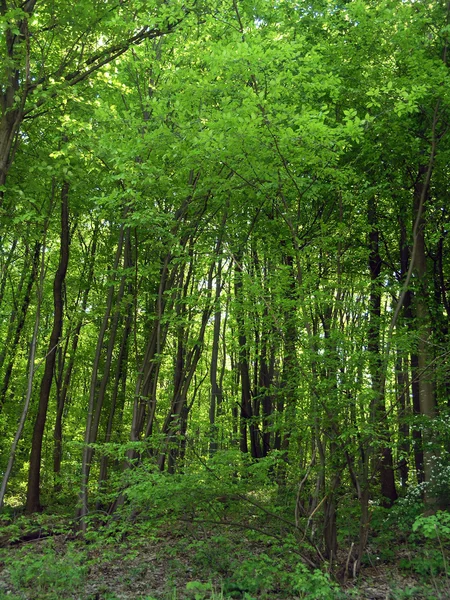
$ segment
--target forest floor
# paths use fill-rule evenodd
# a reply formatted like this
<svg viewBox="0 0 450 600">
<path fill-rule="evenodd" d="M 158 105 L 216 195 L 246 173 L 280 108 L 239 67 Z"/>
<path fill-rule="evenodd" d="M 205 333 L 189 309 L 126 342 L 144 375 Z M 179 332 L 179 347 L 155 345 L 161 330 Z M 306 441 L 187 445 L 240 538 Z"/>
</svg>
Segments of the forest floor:
<svg viewBox="0 0 450 600">
<path fill-rule="evenodd" d="M 118 530 L 116 536 L 101 539 L 92 534 L 83 540 L 66 533 L 44 533 L 29 541 L 0 539 L 0 599 L 19 600 L 61 600 L 68 599 L 91 600 L 211 600 L 240 599 L 291 600 L 303 598 L 329 600 L 355 598 L 365 600 L 450 599 L 450 581 L 444 574 L 426 579 L 398 567 L 398 554 L 389 562 L 374 564 L 376 557 L 369 558 L 358 579 L 339 584 L 327 583 L 327 579 L 303 573 L 302 584 L 293 590 L 292 581 L 288 586 L 286 575 L 295 570 L 296 558 L 294 554 L 284 563 L 286 572 L 273 559 L 274 546 L 243 531 L 229 531 L 200 524 L 178 523 L 163 527 L 156 533 L 134 535 Z"/>
</svg>

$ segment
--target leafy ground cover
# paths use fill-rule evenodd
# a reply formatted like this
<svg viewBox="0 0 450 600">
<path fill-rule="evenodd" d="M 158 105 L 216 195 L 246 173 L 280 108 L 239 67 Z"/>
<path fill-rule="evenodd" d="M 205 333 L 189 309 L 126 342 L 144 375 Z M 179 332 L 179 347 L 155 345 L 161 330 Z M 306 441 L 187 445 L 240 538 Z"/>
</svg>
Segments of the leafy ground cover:
<svg viewBox="0 0 450 600">
<path fill-rule="evenodd" d="M 293 599 L 342 600 L 349 598 L 403 600 L 409 598 L 429 600 L 449 598 L 450 590 L 447 563 L 450 535 L 448 513 L 414 517 L 401 504 L 388 513 L 382 509 L 373 512 L 373 530 L 360 574 L 355 580 L 344 570 L 349 549 L 344 538 L 340 540 L 341 549 L 332 568 L 325 564 L 320 569 L 308 568 L 298 555 L 299 542 L 281 527 L 279 536 L 274 535 L 272 518 L 230 499 L 225 507 L 221 497 L 217 508 L 211 504 L 208 515 L 205 510 L 189 514 L 174 511 L 139 514 L 135 506 L 126 506 L 119 516 L 109 519 L 92 516 L 85 534 L 81 534 L 76 522 L 57 515 L 21 516 L 2 520 L 0 557 L 0 598 L 19 600 L 58 600 L 63 598 L 85 600 L 179 600 L 234 599 L 289 600 Z"/>
<path fill-rule="evenodd" d="M 36 600 L 56 600 L 61 598 L 90 600 L 173 599 L 274 599 L 315 598 L 320 599 L 351 598 L 403 600 L 409 598 L 444 599 L 449 597 L 450 587 L 446 576 L 441 574 L 425 580 L 412 570 L 396 566 L 391 562 L 365 567 L 359 579 L 338 587 L 327 575 L 321 572 L 309 573 L 291 559 L 281 559 L 268 544 L 250 540 L 245 536 L 231 535 L 198 528 L 194 538 L 192 528 L 185 538 L 180 530 L 166 533 L 151 540 L 139 536 L 126 542 L 90 543 L 70 540 L 62 535 L 1 549 L 0 598 Z"/>
</svg>

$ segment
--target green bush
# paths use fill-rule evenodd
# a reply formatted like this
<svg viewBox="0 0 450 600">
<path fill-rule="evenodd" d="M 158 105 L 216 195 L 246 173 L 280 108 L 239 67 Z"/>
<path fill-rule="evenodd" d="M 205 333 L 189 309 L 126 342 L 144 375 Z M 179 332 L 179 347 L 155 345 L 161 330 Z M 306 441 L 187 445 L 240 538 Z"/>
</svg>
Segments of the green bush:
<svg viewBox="0 0 450 600">
<path fill-rule="evenodd" d="M 409 541 L 412 551 L 408 557 L 400 559 L 399 566 L 413 571 L 423 578 L 434 577 L 442 573 L 448 574 L 448 563 L 447 559 L 448 547 L 450 540 L 450 514 L 439 510 L 436 514 L 428 515 L 419 515 L 415 520 L 412 526 L 412 532 L 409 537 Z"/>
<path fill-rule="evenodd" d="M 336 600 L 340 594 L 339 586 L 330 580 L 329 575 L 317 569 L 311 572 L 302 564 L 298 564 L 295 570 L 295 576 L 293 588 L 299 595 L 299 598 L 311 600 Z"/>
<path fill-rule="evenodd" d="M 42 600 L 60 600 L 60 598 L 69 597 L 84 584 L 87 568 L 83 565 L 84 555 L 78 551 L 73 551 L 70 547 L 67 553 L 60 555 L 51 547 L 46 547 L 41 554 L 32 553 L 28 551 L 21 552 L 11 558 L 5 557 L 5 565 L 9 574 L 9 579 L 14 590 L 27 593 L 27 597 Z"/>
<path fill-rule="evenodd" d="M 437 513 L 428 516 L 422 515 L 416 518 L 412 528 L 413 531 L 421 533 L 426 539 L 435 540 L 439 540 L 442 542 L 450 542 L 450 514 L 442 511 L 437 511 Z"/>
</svg>

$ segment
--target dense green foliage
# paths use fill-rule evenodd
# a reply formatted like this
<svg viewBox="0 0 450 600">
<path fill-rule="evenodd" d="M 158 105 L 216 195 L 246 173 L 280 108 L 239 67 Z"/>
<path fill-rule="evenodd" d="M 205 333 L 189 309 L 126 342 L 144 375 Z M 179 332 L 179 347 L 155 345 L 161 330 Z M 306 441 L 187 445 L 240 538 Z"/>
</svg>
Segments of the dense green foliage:
<svg viewBox="0 0 450 600">
<path fill-rule="evenodd" d="M 415 574 L 423 595 L 445 594 L 450 527 L 447 510 L 450 502 L 449 239 L 450 81 L 448 63 L 450 5 L 445 1 L 403 0 L 231 1 L 85 0 L 70 4 L 64 0 L 1 0 L 0 5 L 0 470 L 3 480 L 0 492 L 5 543 L 17 542 L 37 532 L 34 519 L 50 519 L 45 535 L 76 536 L 60 561 L 50 541 L 37 556 L 25 553 L 20 573 L 14 556 L 5 555 L 12 590 L 27 589 L 38 577 L 42 599 L 86 587 L 93 555 L 77 543 L 125 543 L 126 538 L 185 528 L 184 541 L 198 568 L 184 592 L 189 597 L 337 598 L 333 578 L 346 582 L 375 560 L 390 561 Z M 37 575 L 50 552 L 54 570 Z M 412 597 L 399 588 L 393 597 Z"/>
</svg>

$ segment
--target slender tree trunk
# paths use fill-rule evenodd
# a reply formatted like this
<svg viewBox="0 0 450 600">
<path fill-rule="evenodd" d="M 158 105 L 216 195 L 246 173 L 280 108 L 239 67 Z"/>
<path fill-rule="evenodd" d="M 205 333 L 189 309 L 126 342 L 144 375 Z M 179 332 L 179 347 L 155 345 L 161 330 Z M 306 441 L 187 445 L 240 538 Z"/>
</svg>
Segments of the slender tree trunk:
<svg viewBox="0 0 450 600">
<path fill-rule="evenodd" d="M 125 399 L 126 382 L 128 366 L 128 358 L 129 338 L 131 331 L 133 320 L 133 301 L 130 299 L 134 297 L 133 283 L 125 275 L 122 279 L 122 287 L 127 283 L 127 295 L 129 299 L 125 311 L 125 320 L 115 370 L 114 384 L 111 394 L 110 410 L 106 427 L 105 438 L 105 443 L 109 443 L 112 437 L 114 420 L 119 402 L 119 409 L 123 410 Z M 134 267 L 133 257 L 133 252 L 131 240 L 131 233 L 128 229 L 125 241 L 124 266 L 128 271 Z M 101 488 L 107 478 L 108 459 L 107 455 L 102 455 L 100 463 L 99 486 Z M 119 292 L 119 296 L 117 301 L 118 309 L 123 296 L 123 292 Z"/>
<path fill-rule="evenodd" d="M 337 526 L 337 492 L 341 482 L 340 471 L 336 470 L 332 477 L 324 504 L 324 531 L 325 557 L 329 559 L 331 566 L 336 558 L 338 549 Z M 331 457 L 337 456 L 338 448 L 336 443 L 332 442 L 330 445 L 330 453 Z"/>
<path fill-rule="evenodd" d="M 163 318 L 166 312 L 172 305 L 174 297 L 168 298 L 167 292 L 172 289 L 178 270 L 176 266 L 171 266 L 172 255 L 169 251 L 165 256 L 161 266 L 157 298 L 155 304 L 155 316 L 151 333 L 149 337 L 136 382 L 134 398 L 132 422 L 130 436 L 130 441 L 138 441 L 144 428 L 146 412 L 147 410 L 147 418 L 146 437 L 152 433 L 153 421 L 156 410 L 156 389 L 162 353 L 164 349 L 168 330 L 168 322 L 164 323 Z M 135 452 L 131 451 L 127 455 L 131 462 L 135 456 Z"/>
<path fill-rule="evenodd" d="M 123 223 L 120 229 L 119 238 L 114 261 L 113 270 L 113 280 L 110 284 L 106 304 L 105 312 L 98 336 L 91 377 L 89 396 L 88 412 L 86 422 L 82 460 L 80 499 L 81 506 L 80 511 L 82 532 L 86 530 L 86 522 L 85 518 L 88 513 L 88 485 L 90 469 L 90 463 L 92 456 L 92 450 L 90 446 L 95 440 L 97 432 L 97 420 L 99 412 L 97 404 L 97 394 L 100 364 L 102 357 L 102 351 L 105 337 L 108 327 L 113 306 L 115 286 L 114 281 L 123 251 L 125 232 L 125 227 Z M 123 217 L 127 214 L 125 209 Z"/>
<path fill-rule="evenodd" d="M 299 367 L 296 347 L 298 335 L 298 321 L 297 310 L 298 288 L 301 284 L 301 273 L 299 269 L 296 274 L 294 267 L 294 257 L 289 254 L 284 254 L 283 261 L 288 273 L 288 281 L 286 293 L 286 307 L 283 313 L 283 322 L 284 326 L 283 337 L 283 352 L 281 372 L 281 379 L 278 394 L 277 411 L 280 417 L 284 412 L 284 426 L 283 431 L 277 434 L 275 440 L 275 448 L 282 449 L 287 453 L 289 446 L 292 427 L 295 420 L 299 378 Z"/>
<path fill-rule="evenodd" d="M 217 264 L 217 270 L 215 284 L 215 305 L 212 348 L 211 352 L 210 375 L 210 382 L 211 390 L 209 414 L 210 432 L 209 452 L 212 454 L 216 451 L 218 446 L 217 437 L 216 416 L 217 408 L 221 401 L 222 391 L 218 383 L 218 365 L 221 327 L 221 314 L 220 299 L 222 284 L 222 261 L 219 257 Z"/>
<path fill-rule="evenodd" d="M 260 362 L 259 385 L 260 394 L 262 395 L 261 405 L 262 415 L 262 446 L 261 450 L 262 456 L 267 456 L 271 448 L 271 418 L 273 410 L 273 397 L 272 390 L 275 366 L 275 354 L 273 346 L 265 335 L 262 344 L 262 354 Z"/>
<path fill-rule="evenodd" d="M 248 361 L 248 357 L 247 336 L 245 330 L 245 325 L 243 299 L 243 269 L 242 265 L 243 253 L 238 253 L 235 258 L 235 279 L 234 286 L 237 305 L 236 310 L 236 317 L 238 328 L 238 343 L 239 347 L 238 366 L 240 375 L 241 391 L 240 416 L 240 450 L 244 453 L 248 453 L 248 447 L 247 432 L 248 422 L 252 416 L 250 377 Z"/>
<path fill-rule="evenodd" d="M 178 448 L 176 447 L 177 443 L 177 433 L 181 436 L 182 426 L 182 415 L 186 402 L 186 396 L 183 389 L 183 382 L 185 375 L 186 364 L 185 333 L 184 326 L 180 326 L 178 331 L 177 350 L 174 362 L 174 394 L 171 406 L 171 415 L 168 417 L 170 421 L 164 428 L 164 432 L 168 434 L 167 449 L 168 458 L 167 463 L 167 469 L 169 473 L 173 474 L 175 470 L 175 464 Z M 160 459 L 160 469 L 164 468 L 164 462 L 161 454 Z M 177 314 L 180 318 L 182 310 Z"/>
<path fill-rule="evenodd" d="M 122 406 L 125 399 L 125 389 L 127 373 L 127 366 L 129 339 L 132 325 L 132 320 L 131 305 L 128 305 L 128 311 L 123 330 L 115 372 L 114 383 L 111 395 L 111 401 L 109 415 L 105 435 L 105 443 L 109 443 L 112 437 L 114 420 L 119 399 L 122 398 L 120 403 Z M 108 457 L 104 454 L 101 458 L 100 466 L 99 485 L 103 484 L 107 480 Z"/>
<path fill-rule="evenodd" d="M 390 438 L 385 405 L 385 388 L 384 383 L 385 375 L 382 371 L 384 367 L 380 349 L 381 307 L 381 289 L 380 276 L 382 263 L 379 248 L 379 236 L 377 210 L 375 200 L 369 200 L 368 211 L 368 222 L 371 228 L 369 232 L 369 243 L 370 247 L 369 260 L 369 266 L 371 282 L 369 306 L 370 316 L 368 335 L 369 366 L 371 375 L 373 398 L 371 410 L 371 416 L 372 422 L 378 430 L 381 444 L 380 449 L 381 456 L 378 467 L 380 479 L 381 491 L 385 505 L 390 506 L 397 498 L 393 466 L 392 450 L 390 446 Z"/>
<path fill-rule="evenodd" d="M 217 258 L 216 265 L 214 312 L 214 321 L 210 371 L 210 382 L 211 390 L 209 414 L 210 432 L 210 445 L 209 450 L 211 454 L 215 452 L 218 446 L 216 420 L 216 414 L 222 400 L 222 390 L 221 385 L 218 381 L 218 366 L 221 324 L 221 312 L 220 299 L 222 291 L 222 259 L 221 255 L 222 249 L 222 241 L 228 214 L 228 207 L 226 207 L 223 214 L 220 233 L 214 250 L 214 254 Z"/>
<path fill-rule="evenodd" d="M 55 480 L 54 492 L 57 493 L 61 488 L 60 484 L 57 480 L 61 469 L 62 453 L 62 421 L 71 381 L 82 326 L 88 301 L 89 294 L 93 280 L 98 234 L 99 228 L 96 224 L 93 235 L 89 260 L 89 268 L 86 283 L 81 302 L 81 311 L 82 315 L 73 333 L 72 342 L 69 361 L 62 382 L 57 391 L 57 408 L 54 431 L 53 469 Z"/>
<path fill-rule="evenodd" d="M 398 422 L 398 434 L 399 439 L 398 443 L 399 469 L 402 489 L 406 490 L 408 484 L 409 474 L 409 464 L 408 464 L 410 452 L 410 430 L 407 418 L 411 413 L 410 409 L 409 396 L 410 385 L 408 369 L 404 354 L 398 349 L 396 366 L 397 382 Z"/>
<path fill-rule="evenodd" d="M 17 323 L 16 320 L 16 310 L 11 314 L 10 325 L 8 329 L 7 338 L 0 357 L 0 368 L 2 367 L 6 358 L 7 352 L 9 352 L 10 358 L 4 374 L 2 386 L 0 392 L 0 412 L 6 399 L 6 396 L 8 391 L 14 364 L 16 350 L 19 344 L 31 299 L 31 295 L 33 284 L 35 283 L 38 271 L 41 246 L 41 242 L 36 242 L 35 244 L 31 267 L 25 292 L 18 314 Z M 29 264 L 24 264 L 24 273 L 28 268 Z M 22 287 L 22 281 L 19 287 L 19 294 Z"/>
<path fill-rule="evenodd" d="M 6 286 L 7 281 L 9 276 L 9 268 L 12 261 L 15 255 L 15 251 L 17 246 L 17 239 L 14 239 L 13 241 L 6 260 L 4 265 L 2 269 L 2 272 L 0 284 L 0 307 L 3 302 Z"/>
<path fill-rule="evenodd" d="M 106 395 L 111 373 L 118 329 L 121 317 L 120 312 L 120 305 L 124 296 L 126 277 L 124 274 L 121 280 L 116 300 L 116 309 L 109 326 L 108 344 L 104 358 L 103 372 L 100 381 L 96 395 L 94 415 L 90 427 L 90 444 L 95 443 L 97 439 L 100 423 L 102 411 L 105 401 Z M 88 447 L 86 457 L 87 463 L 85 471 L 89 479 L 90 467 L 94 453 L 93 447 Z M 129 237 L 129 228 L 126 232 L 125 247 Z"/>
<path fill-rule="evenodd" d="M 177 443 L 177 434 L 181 435 L 186 424 L 188 415 L 191 405 L 187 406 L 188 393 L 199 361 L 202 354 L 206 329 L 212 312 L 214 308 L 214 302 L 212 298 L 213 275 L 215 266 L 213 261 L 208 272 L 205 307 L 202 312 L 200 328 L 197 338 L 191 349 L 186 352 L 187 338 L 183 325 L 178 334 L 178 345 L 175 371 L 174 392 L 170 408 L 162 428 L 165 438 L 161 452 L 158 459 L 158 466 L 161 471 L 164 469 L 167 455 L 169 453 L 168 469 L 172 474 L 175 469 L 175 462 L 183 443 Z M 183 304 L 187 292 L 187 281 L 184 287 L 184 295 Z M 189 274 L 187 280 L 191 279 Z"/>
<path fill-rule="evenodd" d="M 414 211 L 415 219 L 419 221 L 415 237 L 415 253 L 414 266 L 419 289 L 415 296 L 415 309 L 419 334 L 417 347 L 420 413 L 431 420 L 435 417 L 436 411 L 433 377 L 433 373 L 430 368 L 432 361 L 430 354 L 430 344 L 432 336 L 430 316 L 428 306 L 428 284 L 427 261 L 425 242 L 425 206 L 428 195 L 431 175 L 430 171 L 431 165 L 423 166 L 419 170 L 418 178 L 414 191 Z M 430 483 L 433 479 L 433 459 L 436 451 L 430 447 L 433 443 L 432 436 L 429 430 L 425 429 L 423 433 L 424 437 L 424 461 L 423 465 L 425 481 Z M 435 500 L 430 498 L 430 504 Z"/>
<path fill-rule="evenodd" d="M 420 415 L 420 411 L 418 363 L 417 352 L 413 349 L 409 355 L 409 363 L 404 365 L 405 372 L 410 372 L 411 391 L 412 399 L 412 407 L 413 415 Z M 407 227 L 402 217 L 399 224 L 400 228 L 400 279 L 403 284 L 406 280 L 409 268 L 410 256 L 410 251 L 407 239 Z M 413 426 L 412 432 L 414 459 L 417 483 L 423 483 L 424 479 L 423 468 L 423 450 L 421 430 Z M 415 329 L 414 316 L 412 308 L 413 300 L 413 295 L 412 290 L 408 289 L 405 294 L 403 305 L 403 318 L 410 333 L 415 335 Z"/>
<path fill-rule="evenodd" d="M 4 473 L 0 490 L 0 509 L 2 508 L 8 483 L 13 466 L 16 452 L 18 444 L 22 435 L 31 400 L 33 388 L 33 383 L 35 371 L 35 359 L 38 340 L 40 319 L 40 313 L 44 281 L 44 262 L 45 243 L 42 253 L 40 284 L 37 293 L 37 302 L 34 329 L 31 341 L 28 362 L 28 378 L 24 404 L 21 416 L 12 445 L 8 462 Z"/>
<path fill-rule="evenodd" d="M 448 214 L 443 210 L 442 218 L 443 222 L 440 226 L 440 236 L 438 241 L 435 246 L 434 256 L 432 256 L 433 264 L 433 305 L 431 310 L 433 311 L 433 328 L 435 336 L 435 343 L 433 357 L 437 367 L 439 363 L 440 368 L 435 368 L 435 388 L 436 404 L 441 405 L 446 403 L 450 405 L 450 371 L 446 368 L 441 366 L 443 362 L 440 353 L 436 352 L 436 344 L 444 348 L 449 338 L 449 321 L 450 307 L 447 295 L 446 270 L 444 264 L 444 256 L 446 259 L 446 253 L 444 249 L 444 242 L 447 235 L 445 230 L 448 219 Z"/>
<path fill-rule="evenodd" d="M 30 460 L 26 506 L 27 512 L 35 512 L 40 510 L 40 480 L 42 445 L 50 393 L 56 357 L 56 352 L 61 335 L 63 322 L 63 287 L 68 266 L 70 241 L 69 232 L 69 185 L 66 181 L 62 186 L 61 199 L 61 227 L 60 260 L 58 269 L 55 276 L 53 287 L 54 308 L 53 325 L 45 364 L 44 373 L 41 383 L 38 410 L 33 432 Z"/>
</svg>

